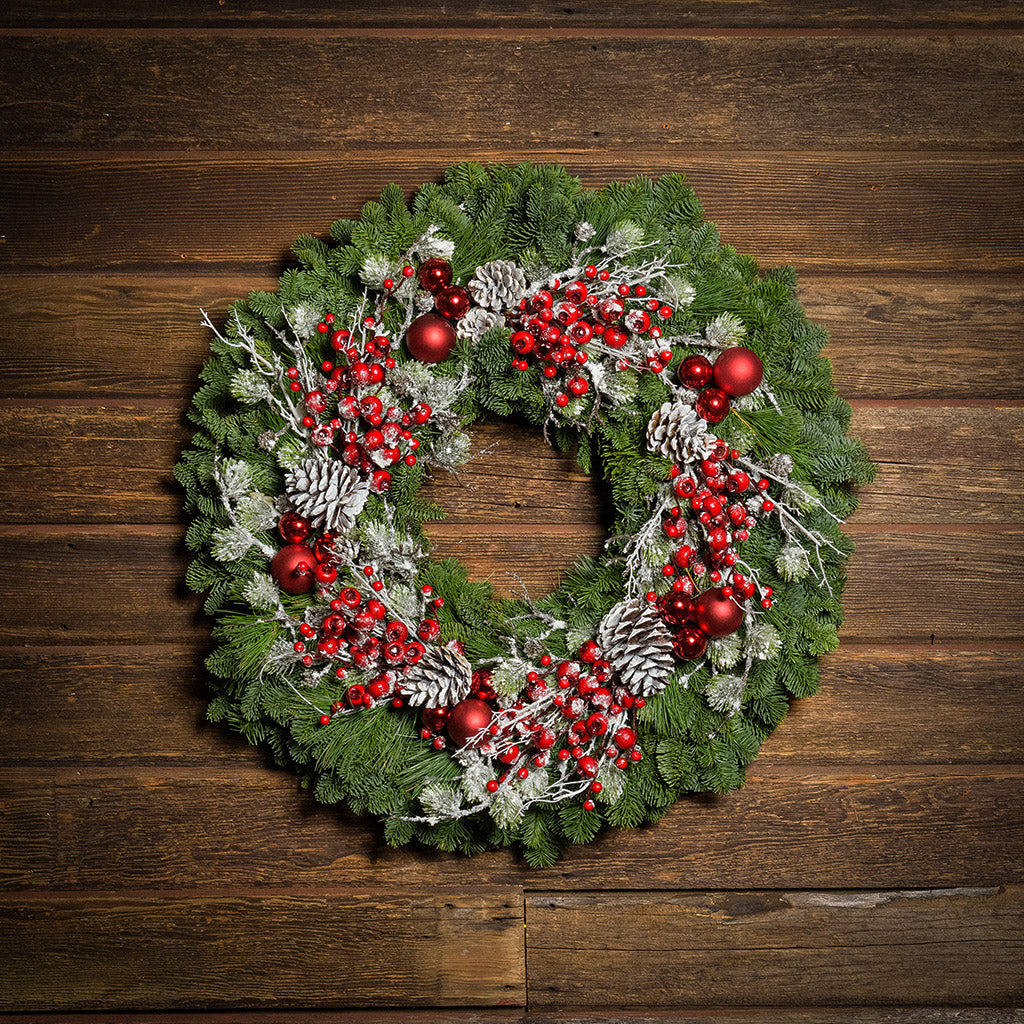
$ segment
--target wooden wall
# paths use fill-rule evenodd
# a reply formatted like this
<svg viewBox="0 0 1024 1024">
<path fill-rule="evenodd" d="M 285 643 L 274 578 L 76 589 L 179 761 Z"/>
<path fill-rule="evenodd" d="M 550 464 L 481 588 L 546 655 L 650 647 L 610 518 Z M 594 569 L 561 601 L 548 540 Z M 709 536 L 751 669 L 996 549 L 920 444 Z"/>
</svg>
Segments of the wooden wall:
<svg viewBox="0 0 1024 1024">
<path fill-rule="evenodd" d="M 165 1021 L 673 1022 L 1011 1022 L 1024 998 L 1024 827 L 1022 554 L 1024 189 L 1024 5 L 900 0 L 808 5 L 786 0 L 429 4 L 297 0 L 284 4 L 11 0 L 0 27 L 0 302 L 0 539 L 0 1010 L 19 1020 Z M 209 627 L 183 589 L 183 524 L 170 471 L 185 435 L 182 415 L 208 342 L 197 308 L 221 315 L 232 298 L 274 283 L 297 233 L 322 230 L 394 180 L 410 190 L 460 159 L 560 161 L 591 186 L 639 172 L 685 171 L 728 242 L 770 264 L 794 262 L 807 310 L 830 327 L 837 384 L 881 473 L 847 529 L 856 540 L 841 649 L 825 661 L 823 693 L 796 706 L 735 795 L 682 802 L 656 828 L 609 835 L 544 872 L 503 853 L 466 859 L 385 848 L 374 824 L 318 807 L 262 755 L 203 722 L 201 663 Z M 452 514 L 433 536 L 502 588 L 512 565 L 537 589 L 602 537 L 593 487 L 528 432 L 481 428 L 477 445 L 501 444 L 464 476 L 434 484 Z"/>
</svg>

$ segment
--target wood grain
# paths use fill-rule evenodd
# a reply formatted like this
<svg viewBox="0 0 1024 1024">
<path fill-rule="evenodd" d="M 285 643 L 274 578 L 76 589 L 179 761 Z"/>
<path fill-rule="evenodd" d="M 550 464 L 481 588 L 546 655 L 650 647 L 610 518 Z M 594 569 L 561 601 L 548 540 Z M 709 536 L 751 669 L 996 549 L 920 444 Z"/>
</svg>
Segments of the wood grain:
<svg viewBox="0 0 1024 1024">
<path fill-rule="evenodd" d="M 1020 886 L 870 893 L 769 892 L 648 894 L 527 895 L 529 998 L 533 1008 L 592 1004 L 690 1006 L 875 1002 L 879 1003 L 1012 1004 L 1024 994 L 1022 909 L 1024 897 Z"/>
<path fill-rule="evenodd" d="M 180 645 L 0 648 L 0 733 L 5 737 L 0 766 L 72 767 L 189 765 L 243 768 L 267 765 L 267 757 L 225 729 L 205 722 L 207 691 L 199 652 Z M 868 648 L 846 643 L 822 661 L 822 691 L 816 698 L 794 702 L 788 716 L 763 748 L 759 764 L 1011 764 L 1019 762 L 1019 723 L 1024 716 L 1024 653 L 1017 649 Z"/>
<path fill-rule="evenodd" d="M 64 896 L 0 897 L 0 912 L 5 938 L 5 964 L 0 976 L 0 1007 L 19 1010 L 103 1007 L 111 1009 L 253 1006 L 453 1006 L 521 1005 L 524 1001 L 522 899 L 517 889 L 393 896 L 384 891 L 325 888 L 315 893 L 204 895 L 140 895 L 97 892 Z"/>
<path fill-rule="evenodd" d="M 433 38 L 430 43 L 388 35 L 375 38 L 370 61 L 365 40 L 333 36 L 276 38 L 246 35 L 82 35 L 70 52 L 63 40 L 40 36 L 12 36 L 5 42 L 0 80 L 8 97 L 7 146 L 24 148 L 181 149 L 186 147 L 272 149 L 433 146 L 438 138 L 467 151 L 480 147 L 538 145 L 553 148 L 595 150 L 691 146 L 746 149 L 877 148 L 998 150 L 1014 146 L 1024 136 L 1024 113 L 1016 100 L 1022 88 L 1024 42 L 1015 36 L 965 37 L 719 37 L 663 39 L 655 36 L 566 39 L 512 33 L 499 38 Z M 643 82 L 641 118 L 632 104 L 607 103 L 607 84 L 639 76 Z M 591 93 L 604 101 L 578 106 L 570 98 Z M 912 87 L 891 88 L 893 66 Z"/>
<path fill-rule="evenodd" d="M 551 33 L 609 28 L 637 31 L 637 16 L 613 0 L 590 0 L 583 9 L 541 0 L 519 0 L 515 4 L 497 0 L 480 0 L 472 4 L 432 9 L 404 1 L 373 8 L 355 0 L 333 3 L 322 0 L 294 0 L 254 10 L 235 0 L 226 0 L 215 7 L 196 7 L 183 0 L 171 0 L 156 7 L 143 3 L 102 4 L 95 0 L 73 4 L 67 0 L 11 0 L 2 24 L 16 28 L 89 27 L 117 27 L 155 29 L 171 26 L 194 30 L 198 27 L 262 29 L 292 28 L 344 30 L 372 28 L 393 31 L 414 27 L 436 33 L 457 28 L 543 29 Z M 720 0 L 694 5 L 673 0 L 645 0 L 642 28 L 702 31 L 709 28 L 817 29 L 829 31 L 839 28 L 888 29 L 917 28 L 1004 29 L 1024 27 L 1020 6 L 1012 2 L 991 3 L 980 9 L 931 0 L 927 2 L 866 0 L 853 4 L 803 4 L 795 0 Z"/>
<path fill-rule="evenodd" d="M 0 443 L 3 447 L 5 487 L 0 497 L 0 514 L 7 523 L 90 522 L 178 523 L 183 499 L 171 472 L 189 435 L 181 408 L 143 401 L 133 404 L 108 404 L 95 401 L 39 405 L 0 403 Z M 1024 507 L 1006 484 L 1007 477 L 1024 471 L 1024 409 L 1018 406 L 916 407 L 857 406 L 850 433 L 861 438 L 880 469 L 877 480 L 863 491 L 855 523 L 1009 523 L 1024 521 Z M 497 534 L 501 524 L 602 527 L 611 521 L 611 511 L 600 484 L 581 472 L 572 455 L 558 452 L 544 442 L 539 432 L 522 424 L 494 419 L 473 428 L 471 462 L 454 474 L 439 471 L 425 485 L 421 494 L 448 510 L 447 525 L 493 524 Z"/>
<path fill-rule="evenodd" d="M 1021 766 L 793 766 L 756 762 L 743 789 L 721 797 L 701 796 L 680 800 L 657 825 L 626 831 L 611 830 L 589 846 L 571 848 L 554 868 L 539 875 L 506 850 L 467 859 L 418 849 L 386 847 L 378 823 L 315 804 L 290 773 L 240 759 L 237 765 L 164 768 L 69 768 L 51 776 L 46 769 L 0 769 L 7 790 L 22 809 L 11 822 L 7 889 L 202 889 L 245 886 L 377 886 L 384 877 L 391 891 L 439 887 L 522 884 L 529 888 L 628 889 L 780 887 L 862 888 L 1001 883 L 1024 880 L 1019 852 L 1024 841 L 1024 810 L 1018 797 L 1024 776 Z M 50 803 L 35 794 L 53 792 Z"/>
<path fill-rule="evenodd" d="M 274 290 L 277 280 L 263 277 L 226 277 L 208 272 L 197 276 L 135 275 L 8 276 L 0 279 L 0 305 L 8 313 L 0 323 L 0 398 L 105 397 L 124 402 L 138 396 L 189 399 L 196 386 L 196 375 L 208 350 L 209 334 L 200 324 L 200 308 L 208 309 L 216 323 L 223 320 L 228 303 L 255 290 Z M 889 272 L 861 276 L 826 274 L 801 275 L 798 293 L 811 318 L 828 326 L 832 340 L 827 348 L 839 392 L 850 399 L 943 399 L 948 402 L 993 399 L 1020 401 L 1024 396 L 1024 360 L 1020 360 L 1020 338 L 1024 333 L 1024 279 L 1016 277 L 945 275 L 921 277 Z"/>
<path fill-rule="evenodd" d="M 127 154 L 121 157 L 72 153 L 64 160 L 49 153 L 6 155 L 0 163 L 0 212 L 6 240 L 0 247 L 0 267 L 16 271 L 166 271 L 170 268 L 279 276 L 287 262 L 290 248 L 299 233 L 324 232 L 338 216 L 356 216 L 362 204 L 392 180 L 410 192 L 426 181 L 439 180 L 448 164 L 467 159 L 513 163 L 525 160 L 561 163 L 590 188 L 643 173 L 684 172 L 726 242 L 768 264 L 792 263 L 802 270 L 947 272 L 1021 272 L 1024 202 L 1019 185 L 1024 168 L 1020 154 L 877 152 L 720 152 L 705 138 L 692 150 L 579 153 L 565 143 L 557 150 L 512 146 L 434 149 L 429 152 L 379 149 L 346 154 L 343 161 L 334 153 Z"/>
<path fill-rule="evenodd" d="M 184 593 L 181 530 L 175 526 L 40 526 L 27 535 L 18 527 L 0 527 L 0 550 L 6 552 L 0 570 L 0 600 L 9 610 L 0 626 L 0 642 L 10 644 L 179 642 L 183 640 L 203 647 L 209 635 L 207 622 L 198 616 L 198 601 Z M 894 527 L 887 531 L 847 526 L 859 546 L 851 562 L 845 601 L 847 618 L 841 634 L 845 640 L 891 643 L 1017 642 L 1024 639 L 1018 604 L 1022 531 L 1019 527 L 951 526 Z M 471 525 L 439 523 L 430 527 L 435 557 L 460 556 L 474 578 L 491 580 L 499 593 L 521 593 L 521 584 L 537 597 L 553 587 L 561 571 L 582 554 L 597 554 L 604 534 L 593 527 L 540 526 L 515 536 Z M 948 593 L 984 594 L 985 601 L 950 601 Z M 907 567 L 894 575 L 891 566 Z"/>
<path fill-rule="evenodd" d="M 809 1008 L 756 1007 L 706 1010 L 607 1010 L 563 1012 L 525 1011 L 505 1009 L 467 1010 L 408 1009 L 400 1011 L 378 1010 L 283 1010 L 171 1012 L 161 1011 L 159 1024 L 1022 1024 L 1024 1012 L 1011 1008 L 975 1007 L 940 1008 L 932 1007 L 817 1007 Z M 96 1014 L 82 1013 L 36 1014 L 32 1018 L 33 1024 L 95 1024 Z M 104 1024 L 152 1024 L 152 1015 L 103 1013 Z M 0 1014 L 0 1024 L 22 1024 L 24 1016 Z"/>
</svg>

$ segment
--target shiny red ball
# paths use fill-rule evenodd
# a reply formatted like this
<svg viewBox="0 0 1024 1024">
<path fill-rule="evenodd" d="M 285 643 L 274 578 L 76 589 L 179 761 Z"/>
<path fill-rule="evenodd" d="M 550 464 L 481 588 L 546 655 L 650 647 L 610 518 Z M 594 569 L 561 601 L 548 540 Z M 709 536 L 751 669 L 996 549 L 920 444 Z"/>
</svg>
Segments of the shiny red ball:
<svg viewBox="0 0 1024 1024">
<path fill-rule="evenodd" d="M 684 626 L 675 636 L 673 643 L 673 651 L 680 660 L 693 660 L 703 656 L 707 646 L 707 635 L 695 626 Z"/>
<path fill-rule="evenodd" d="M 464 747 L 468 741 L 490 725 L 492 717 L 492 708 L 483 701 L 475 698 L 468 698 L 461 701 L 451 709 L 447 723 L 447 732 L 457 747 Z"/>
<path fill-rule="evenodd" d="M 270 569 L 272 577 L 286 593 L 294 595 L 306 593 L 313 589 L 314 581 L 313 568 L 317 563 L 314 552 L 304 545 L 295 543 L 281 548 L 271 560 Z"/>
<path fill-rule="evenodd" d="M 455 320 L 462 318 L 469 311 L 471 304 L 471 299 L 468 291 L 464 287 L 452 285 L 444 288 L 435 295 L 435 310 L 448 319 Z"/>
<path fill-rule="evenodd" d="M 289 544 L 299 544 L 307 538 L 311 530 L 311 523 L 296 512 L 288 512 L 281 517 L 278 524 L 278 530 L 283 540 Z"/>
<path fill-rule="evenodd" d="M 421 265 L 419 273 L 419 280 L 422 287 L 428 291 L 436 293 L 450 285 L 453 277 L 452 267 L 446 260 L 439 258 L 432 258 L 427 260 Z"/>
<path fill-rule="evenodd" d="M 742 607 L 731 597 L 726 596 L 720 588 L 713 588 L 700 594 L 695 603 L 695 619 L 698 626 L 709 636 L 720 637 L 731 634 L 737 630 L 743 622 L 744 614 Z"/>
<path fill-rule="evenodd" d="M 445 727 L 450 715 L 449 709 L 445 707 L 432 708 L 426 707 L 421 710 L 420 716 L 423 725 L 432 731 L 438 732 Z"/>
<path fill-rule="evenodd" d="M 406 345 L 411 355 L 420 361 L 426 363 L 438 363 L 449 357 L 457 341 L 455 331 L 450 321 L 435 313 L 424 313 L 413 321 L 406 334 Z"/>
<path fill-rule="evenodd" d="M 709 360 L 702 355 L 694 354 L 685 358 L 680 365 L 678 371 L 678 379 L 683 386 L 694 390 L 699 390 L 707 386 L 712 379 L 713 367 Z"/>
<path fill-rule="evenodd" d="M 728 396 L 720 388 L 710 387 L 700 393 L 695 404 L 697 413 L 710 424 L 715 424 L 723 420 L 730 410 L 730 404 Z"/>
<path fill-rule="evenodd" d="M 669 591 L 659 599 L 658 606 L 662 619 L 671 625 L 679 626 L 691 621 L 693 617 L 694 603 L 690 597 L 678 591 Z"/>
<path fill-rule="evenodd" d="M 763 364 L 758 355 L 748 348 L 740 346 L 724 350 L 717 358 L 713 368 L 713 379 L 716 386 L 730 396 L 738 397 L 750 394 L 759 386 L 763 378 Z"/>
</svg>

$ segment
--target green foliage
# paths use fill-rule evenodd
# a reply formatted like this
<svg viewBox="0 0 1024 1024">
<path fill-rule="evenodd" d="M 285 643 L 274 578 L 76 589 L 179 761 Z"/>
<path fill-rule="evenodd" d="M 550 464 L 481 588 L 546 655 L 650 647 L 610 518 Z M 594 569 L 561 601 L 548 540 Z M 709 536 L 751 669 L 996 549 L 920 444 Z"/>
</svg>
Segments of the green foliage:
<svg viewBox="0 0 1024 1024">
<path fill-rule="evenodd" d="M 757 457 L 784 451 L 794 458 L 793 481 L 841 518 L 857 507 L 851 484 L 872 479 L 874 468 L 861 445 L 845 436 L 851 409 L 834 391 L 830 363 L 819 355 L 828 334 L 808 320 L 795 296 L 796 274 L 787 266 L 760 275 L 755 261 L 723 244 L 682 175 L 642 177 L 589 191 L 558 166 L 462 164 L 449 168 L 442 183 L 426 183 L 407 204 L 402 188 L 391 184 L 354 219 L 337 219 L 326 238 L 303 234 L 292 247 L 300 265 L 283 273 L 277 292 L 254 291 L 233 306 L 225 338 L 214 338 L 189 415 L 197 431 L 174 470 L 191 517 L 184 541 L 194 556 L 184 576 L 188 587 L 205 595 L 217 645 L 206 661 L 212 693 L 207 716 L 268 749 L 277 762 L 296 769 L 317 800 L 384 817 L 384 840 L 394 846 L 412 842 L 465 854 L 515 844 L 528 864 L 548 867 L 569 844 L 588 842 L 605 827 L 627 828 L 655 820 L 682 794 L 737 789 L 764 739 L 784 717 L 791 701 L 818 690 L 817 656 L 835 648 L 842 619 L 843 554 L 821 549 L 827 587 L 780 572 L 775 563 L 786 540 L 777 522 L 763 521 L 742 546 L 741 555 L 777 593 L 775 607 L 761 619 L 777 630 L 782 649 L 772 659 L 752 663 L 739 711 L 731 716 L 711 709 L 704 695 L 712 673 L 688 666 L 635 717 L 643 759 L 623 773 L 624 792 L 588 811 L 578 802 L 532 805 L 515 824 L 496 825 L 485 813 L 432 825 L 415 818 L 424 786 L 454 782 L 461 768 L 450 756 L 421 742 L 415 717 L 380 707 L 319 723 L 319 709 L 344 698 L 346 683 L 332 678 L 298 685 L 266 668 L 282 625 L 250 607 L 244 587 L 267 566 L 257 549 L 231 564 L 210 556 L 214 534 L 229 522 L 212 482 L 216 458 L 242 458 L 251 469 L 253 486 L 272 496 L 282 490 L 282 473 L 273 456 L 255 443 L 261 432 L 281 430 L 283 420 L 267 408 L 241 405 L 230 386 L 243 358 L 231 342 L 240 329 L 251 332 L 265 356 L 273 352 L 273 334 L 301 307 L 344 320 L 354 315 L 365 291 L 360 275 L 370 257 L 397 260 L 433 227 L 454 244 L 453 269 L 462 282 L 482 263 L 499 258 L 563 269 L 581 254 L 574 230 L 583 221 L 594 227 L 594 246 L 623 226 L 660 245 L 686 273 L 696 295 L 671 318 L 671 334 L 697 332 L 725 311 L 741 319 L 748 344 L 762 356 L 775 407 L 735 412 L 717 428 L 722 436 Z M 631 535 L 643 522 L 672 465 L 645 450 L 644 435 L 650 416 L 670 395 L 663 378 L 626 369 L 620 376 L 633 398 L 588 420 L 588 428 L 558 428 L 552 441 L 575 454 L 582 469 L 600 474 L 614 502 L 614 535 Z M 510 635 L 520 651 L 540 630 L 523 602 L 497 600 L 488 584 L 470 581 L 461 562 L 448 559 L 421 563 L 416 583 L 445 596 L 437 615 L 444 640 L 460 640 L 472 660 L 492 662 L 507 655 Z M 467 424 L 485 414 L 518 417 L 538 426 L 545 422 L 546 402 L 538 370 L 509 374 L 508 331 L 499 326 L 434 370 L 455 375 L 464 361 L 474 376 L 455 409 Z M 572 653 L 570 636 L 593 635 L 605 611 L 624 596 L 622 545 L 614 540 L 599 559 L 581 559 L 536 607 L 561 623 L 543 642 L 553 657 Z M 374 495 L 364 508 L 363 521 L 386 522 L 422 541 L 422 523 L 442 517 L 444 511 L 419 497 L 424 465 L 396 468 L 387 500 Z M 853 546 L 824 511 L 808 511 L 805 521 L 845 555 Z M 301 617 L 308 598 L 283 598 L 286 612 Z M 306 352 L 315 363 L 330 355 L 309 342 Z M 672 369 L 688 350 L 683 345 L 673 354 Z"/>
</svg>

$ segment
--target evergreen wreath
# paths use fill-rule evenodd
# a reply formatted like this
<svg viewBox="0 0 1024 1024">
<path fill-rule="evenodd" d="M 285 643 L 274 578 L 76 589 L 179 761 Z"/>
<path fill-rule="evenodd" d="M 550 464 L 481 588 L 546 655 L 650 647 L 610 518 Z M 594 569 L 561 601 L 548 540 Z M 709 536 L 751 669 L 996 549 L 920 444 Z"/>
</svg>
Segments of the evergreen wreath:
<svg viewBox="0 0 1024 1024">
<path fill-rule="evenodd" d="M 850 485 L 873 477 L 863 446 L 845 436 L 851 409 L 834 391 L 823 329 L 805 319 L 790 267 L 759 275 L 755 260 L 723 245 L 682 175 L 635 179 L 590 191 L 559 166 L 483 166 L 464 162 L 418 190 L 409 206 L 396 184 L 331 229 L 329 242 L 306 234 L 293 247 L 302 267 L 285 271 L 277 293 L 255 292 L 233 305 L 224 331 L 216 329 L 190 415 L 198 430 L 176 469 L 190 512 L 188 585 L 204 593 L 218 646 L 206 661 L 214 691 L 208 712 L 295 769 L 319 799 L 383 816 L 385 840 L 470 853 L 518 844 L 531 865 L 550 865 L 568 844 L 588 842 L 606 825 L 630 827 L 657 820 L 683 793 L 732 791 L 790 703 L 818 689 L 817 657 L 837 646 L 845 559 L 854 547 L 838 525 L 858 504 Z M 608 484 L 615 518 L 601 556 L 580 560 L 548 596 L 499 599 L 455 559 L 431 560 L 421 524 L 444 514 L 417 494 L 428 467 L 452 470 L 469 456 L 469 426 L 486 414 L 522 417 Z"/>
</svg>

